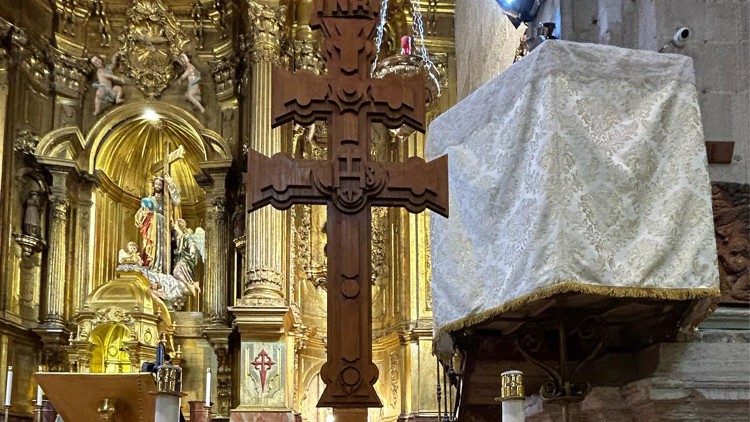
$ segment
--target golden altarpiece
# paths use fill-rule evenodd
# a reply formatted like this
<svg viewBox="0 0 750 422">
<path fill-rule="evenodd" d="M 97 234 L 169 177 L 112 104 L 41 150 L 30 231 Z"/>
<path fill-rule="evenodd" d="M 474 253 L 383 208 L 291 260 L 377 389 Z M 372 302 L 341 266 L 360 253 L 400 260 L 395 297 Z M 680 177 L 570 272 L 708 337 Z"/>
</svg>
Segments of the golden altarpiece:
<svg viewBox="0 0 750 422">
<path fill-rule="evenodd" d="M 7 366 L 15 368 L 11 414 L 22 420 L 30 416 L 35 388 L 31 375 L 41 365 L 50 371 L 131 372 L 153 357 L 159 337 L 166 336 L 173 357 L 184 369 L 185 400 L 203 400 L 204 375 L 208 367 L 216 374 L 212 392 L 214 418 L 228 418 L 231 412 L 263 412 L 323 422 L 331 411 L 315 407 L 323 386 L 318 373 L 325 359 L 326 325 L 325 209 L 317 206 L 297 206 L 283 213 L 267 207 L 248 216 L 244 209 L 243 179 L 246 147 L 268 154 L 283 151 L 310 158 L 325 155 L 326 126 L 270 128 L 271 70 L 274 65 L 323 73 L 318 36 L 307 26 L 313 0 L 29 0 L 0 2 L 0 220 L 0 262 L 2 298 L 0 324 L 0 384 L 4 386 Z M 428 217 L 394 209 L 373 209 L 373 275 L 374 360 L 381 370 L 377 388 L 385 406 L 371 411 L 371 420 L 414 420 L 435 415 L 435 361 L 432 357 Z M 405 57 L 398 58 L 401 36 L 413 34 L 415 7 L 423 13 L 425 38 L 441 93 L 429 106 L 433 116 L 455 102 L 455 56 L 453 48 L 453 0 L 390 0 L 381 47 L 379 71 L 402 71 Z M 374 153 L 383 161 L 423 154 L 424 136 L 377 129 Z M 188 234 L 201 241 L 191 250 L 199 257 L 182 268 L 181 239 L 169 233 Z M 163 276 L 182 282 L 178 295 L 163 291 L 157 282 Z M 155 268 L 154 241 L 167 253 L 161 273 Z M 161 215 L 153 209 L 158 188 L 163 209 Z"/>
</svg>

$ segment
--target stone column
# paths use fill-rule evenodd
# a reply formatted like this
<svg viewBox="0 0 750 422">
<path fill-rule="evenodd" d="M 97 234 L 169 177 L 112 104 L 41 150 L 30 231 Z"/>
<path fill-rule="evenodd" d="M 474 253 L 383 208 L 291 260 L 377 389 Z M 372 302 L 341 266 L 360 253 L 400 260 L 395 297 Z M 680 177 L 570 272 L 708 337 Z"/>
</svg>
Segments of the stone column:
<svg viewBox="0 0 750 422">
<path fill-rule="evenodd" d="M 254 1 L 248 1 L 248 11 L 252 29 L 252 37 L 246 54 L 251 70 L 249 94 L 251 98 L 249 143 L 247 147 L 269 156 L 282 150 L 280 129 L 271 129 L 271 111 L 272 67 L 281 63 L 280 54 L 280 40 L 284 7 L 258 3 Z M 284 306 L 282 281 L 284 217 L 282 212 L 268 206 L 247 215 L 246 269 L 247 278 L 244 284 L 244 296 L 242 302 L 250 305 L 259 303 Z"/>
</svg>

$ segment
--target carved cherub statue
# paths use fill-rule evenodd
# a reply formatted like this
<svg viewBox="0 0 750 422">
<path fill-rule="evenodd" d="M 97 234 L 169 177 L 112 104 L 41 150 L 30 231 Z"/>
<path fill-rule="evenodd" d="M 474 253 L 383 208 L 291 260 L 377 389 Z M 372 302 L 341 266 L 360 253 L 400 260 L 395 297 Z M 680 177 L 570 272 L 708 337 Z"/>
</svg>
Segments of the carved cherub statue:
<svg viewBox="0 0 750 422">
<path fill-rule="evenodd" d="M 107 102 L 117 104 L 121 104 L 124 100 L 121 86 L 125 81 L 121 78 L 113 74 L 113 70 L 120 53 L 115 53 L 112 57 L 110 63 L 105 66 L 101 58 L 97 56 L 91 57 L 91 63 L 96 67 L 96 77 L 97 81 L 92 85 L 96 90 L 95 99 L 94 116 L 98 115 L 102 109 L 103 103 Z"/>
<path fill-rule="evenodd" d="M 175 60 L 182 65 L 185 70 L 179 79 L 182 81 L 187 80 L 188 85 L 185 94 L 186 100 L 196 107 L 200 113 L 204 113 L 205 109 L 201 103 L 201 91 L 199 83 L 201 79 L 200 73 L 195 66 L 191 63 L 189 58 L 185 53 L 181 53 Z"/>
<path fill-rule="evenodd" d="M 119 264 L 127 264 L 143 266 L 143 262 L 141 257 L 138 251 L 138 246 L 136 242 L 130 241 L 127 245 L 127 250 L 121 249 L 118 254 L 118 260 Z"/>
</svg>

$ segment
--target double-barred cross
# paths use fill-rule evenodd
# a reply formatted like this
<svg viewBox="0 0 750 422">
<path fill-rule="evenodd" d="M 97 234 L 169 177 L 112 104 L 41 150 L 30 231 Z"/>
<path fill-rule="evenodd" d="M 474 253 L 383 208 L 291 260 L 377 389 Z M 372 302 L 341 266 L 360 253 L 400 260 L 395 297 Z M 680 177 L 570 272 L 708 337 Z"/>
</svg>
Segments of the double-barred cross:
<svg viewBox="0 0 750 422">
<path fill-rule="evenodd" d="M 406 125 L 423 132 L 425 115 L 424 78 L 420 76 L 371 79 L 370 69 L 375 53 L 374 38 L 380 5 L 378 0 L 317 0 L 310 26 L 323 31 L 322 53 L 327 62 L 328 75 L 319 76 L 303 71 L 293 74 L 281 69 L 274 69 L 272 114 L 274 127 L 291 121 L 304 125 L 325 120 L 329 126 L 328 160 L 302 160 L 279 154 L 269 158 L 254 151 L 248 152 L 247 210 L 252 211 L 269 204 L 282 210 L 297 204 L 327 204 L 327 278 L 328 282 L 327 325 L 327 360 L 320 373 L 326 387 L 318 403 L 319 407 L 350 408 L 381 407 L 381 403 L 373 386 L 378 379 L 378 369 L 372 361 L 371 268 L 371 206 L 403 207 L 414 214 L 429 209 L 447 217 L 448 209 L 447 160 L 445 156 L 428 163 L 415 156 L 401 163 L 374 162 L 369 155 L 370 123 L 381 123 L 390 129 Z"/>
</svg>

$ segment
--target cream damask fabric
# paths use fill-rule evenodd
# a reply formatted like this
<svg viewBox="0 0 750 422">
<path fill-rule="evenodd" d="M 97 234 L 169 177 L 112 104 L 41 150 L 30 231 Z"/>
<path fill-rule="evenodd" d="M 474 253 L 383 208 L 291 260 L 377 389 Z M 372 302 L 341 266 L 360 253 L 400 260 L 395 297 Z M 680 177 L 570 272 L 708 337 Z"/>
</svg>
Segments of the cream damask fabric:
<svg viewBox="0 0 750 422">
<path fill-rule="evenodd" d="M 691 59 L 684 56 L 550 40 L 435 120 L 428 129 L 428 156 L 449 154 L 450 218 L 432 217 L 432 299 L 437 336 L 524 306 L 527 302 L 567 291 L 621 296 L 687 299 L 717 295 L 719 284 L 706 155 Z"/>
</svg>

